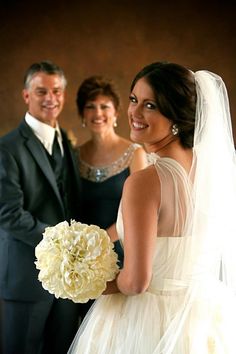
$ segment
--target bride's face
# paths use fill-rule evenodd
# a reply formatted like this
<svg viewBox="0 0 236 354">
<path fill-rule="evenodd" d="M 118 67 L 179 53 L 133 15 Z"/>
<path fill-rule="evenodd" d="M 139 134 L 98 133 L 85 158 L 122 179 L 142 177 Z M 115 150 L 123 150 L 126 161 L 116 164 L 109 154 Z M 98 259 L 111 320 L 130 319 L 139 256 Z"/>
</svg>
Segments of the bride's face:
<svg viewBox="0 0 236 354">
<path fill-rule="evenodd" d="M 136 83 L 130 95 L 130 101 L 128 109 L 129 124 L 131 129 L 130 136 L 131 140 L 135 142 L 143 143 L 147 146 L 153 147 L 154 148 L 156 144 L 166 137 L 171 133 L 172 122 L 160 112 L 157 106 L 154 93 L 151 87 L 145 78 L 140 78 Z"/>
</svg>

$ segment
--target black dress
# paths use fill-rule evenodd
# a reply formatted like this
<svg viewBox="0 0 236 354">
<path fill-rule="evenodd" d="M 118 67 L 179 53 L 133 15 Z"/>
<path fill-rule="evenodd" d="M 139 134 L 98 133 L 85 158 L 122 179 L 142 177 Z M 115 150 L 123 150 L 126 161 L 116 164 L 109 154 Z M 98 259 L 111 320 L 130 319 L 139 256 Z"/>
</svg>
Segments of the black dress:
<svg viewBox="0 0 236 354">
<path fill-rule="evenodd" d="M 82 190 L 81 213 L 80 222 L 88 224 L 94 224 L 104 229 L 106 229 L 116 222 L 119 205 L 122 193 L 123 185 L 130 172 L 129 167 L 133 157 L 134 151 L 141 145 L 135 144 L 131 144 L 125 152 L 120 158 L 109 165 L 100 167 L 94 167 L 81 160 L 79 152 L 78 152 L 80 173 L 81 177 Z M 123 264 L 123 250 L 118 240 L 115 244 L 115 251 L 118 253 L 119 265 L 121 268 Z"/>
<path fill-rule="evenodd" d="M 113 224 L 116 223 L 119 205 L 122 193 L 123 186 L 126 179 L 130 173 L 130 169 L 129 167 L 133 157 L 134 151 L 141 146 L 137 144 L 131 144 L 120 158 L 109 165 L 99 167 L 95 167 L 88 164 L 80 158 L 80 154 L 79 147 L 77 152 L 78 156 L 79 166 L 81 181 L 81 189 L 82 197 L 80 201 L 81 210 L 80 211 L 80 222 L 88 224 L 94 224 L 104 229 L 106 229 Z M 123 264 L 123 249 L 119 240 L 114 243 L 114 249 L 118 255 L 119 267 L 122 268 Z M 81 321 L 84 318 L 94 300 L 90 300 L 82 306 Z"/>
</svg>

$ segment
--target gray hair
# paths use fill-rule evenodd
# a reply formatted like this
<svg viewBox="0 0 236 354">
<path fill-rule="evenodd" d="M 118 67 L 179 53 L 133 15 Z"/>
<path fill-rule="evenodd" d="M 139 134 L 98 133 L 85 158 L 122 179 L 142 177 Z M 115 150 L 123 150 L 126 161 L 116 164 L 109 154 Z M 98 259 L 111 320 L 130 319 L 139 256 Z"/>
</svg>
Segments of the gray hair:
<svg viewBox="0 0 236 354">
<path fill-rule="evenodd" d="M 67 82 L 66 78 L 62 69 L 51 61 L 43 61 L 41 62 L 32 64 L 27 70 L 24 77 L 24 88 L 27 89 L 29 88 L 31 81 L 33 77 L 36 73 L 42 72 L 49 75 L 57 75 L 61 78 L 63 86 L 63 89 L 65 89 Z"/>
</svg>

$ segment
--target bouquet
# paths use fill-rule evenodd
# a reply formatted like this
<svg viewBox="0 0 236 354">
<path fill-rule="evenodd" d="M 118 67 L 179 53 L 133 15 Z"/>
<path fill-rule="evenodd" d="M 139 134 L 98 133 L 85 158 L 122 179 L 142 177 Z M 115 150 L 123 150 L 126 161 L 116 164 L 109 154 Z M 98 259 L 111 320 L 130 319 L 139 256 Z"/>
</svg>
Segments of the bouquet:
<svg viewBox="0 0 236 354">
<path fill-rule="evenodd" d="M 75 302 L 84 303 L 91 299 L 95 299 L 100 296 L 106 287 L 106 282 L 114 279 L 119 269 L 117 263 L 117 255 L 113 249 L 113 245 L 106 231 L 95 225 L 89 225 L 71 220 L 70 224 L 66 221 L 60 223 L 52 227 L 47 227 L 44 232 L 42 241 L 37 245 L 35 250 L 36 260 L 36 268 L 40 270 L 38 278 L 42 283 L 43 288 L 47 290 L 57 298 L 66 298 Z"/>
</svg>

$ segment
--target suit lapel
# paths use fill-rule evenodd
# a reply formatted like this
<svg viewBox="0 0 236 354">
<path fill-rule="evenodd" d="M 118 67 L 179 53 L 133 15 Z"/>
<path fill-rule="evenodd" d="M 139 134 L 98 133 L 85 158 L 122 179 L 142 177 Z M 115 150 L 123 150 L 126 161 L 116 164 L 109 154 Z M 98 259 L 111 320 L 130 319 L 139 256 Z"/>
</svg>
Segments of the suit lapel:
<svg viewBox="0 0 236 354">
<path fill-rule="evenodd" d="M 78 161 L 77 161 L 74 153 L 73 152 L 65 132 L 62 129 L 61 131 L 63 139 L 63 145 L 68 157 L 72 163 L 73 172 L 75 177 L 76 182 L 76 186 L 78 190 L 78 194 L 80 195 L 81 183 L 78 166 Z"/>
<path fill-rule="evenodd" d="M 48 181 L 52 187 L 58 199 L 63 210 L 64 210 L 64 208 L 60 194 L 57 185 L 55 177 L 55 175 L 50 164 L 45 150 L 43 146 L 36 136 L 34 134 L 28 125 L 23 121 L 20 126 L 20 130 L 25 139 L 25 145 L 42 171 Z"/>
</svg>

